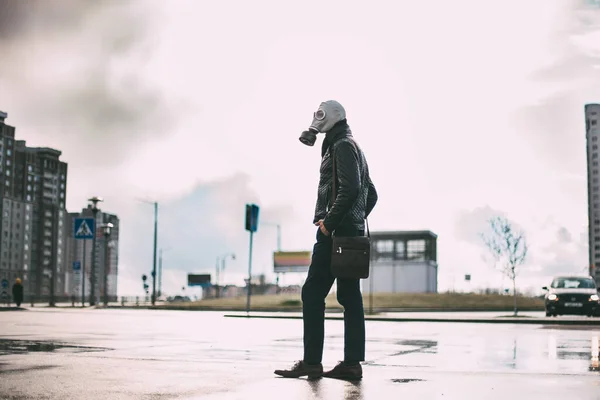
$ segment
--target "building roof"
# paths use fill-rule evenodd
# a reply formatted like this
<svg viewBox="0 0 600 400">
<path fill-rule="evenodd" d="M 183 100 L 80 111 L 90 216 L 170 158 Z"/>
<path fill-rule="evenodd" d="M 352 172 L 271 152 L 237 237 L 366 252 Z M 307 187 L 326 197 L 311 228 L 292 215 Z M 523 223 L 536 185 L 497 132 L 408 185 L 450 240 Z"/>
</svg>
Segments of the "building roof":
<svg viewBox="0 0 600 400">
<path fill-rule="evenodd" d="M 432 238 L 436 239 L 438 235 L 429 230 L 416 230 L 414 231 L 377 231 L 371 232 L 371 236 L 378 239 L 391 239 L 404 238 L 409 239 Z"/>
<path fill-rule="evenodd" d="M 61 156 L 62 152 L 59 150 L 54 149 L 46 147 L 27 147 L 24 149 L 28 152 L 33 153 L 37 153 L 41 155 L 48 155 L 57 158 Z"/>
</svg>

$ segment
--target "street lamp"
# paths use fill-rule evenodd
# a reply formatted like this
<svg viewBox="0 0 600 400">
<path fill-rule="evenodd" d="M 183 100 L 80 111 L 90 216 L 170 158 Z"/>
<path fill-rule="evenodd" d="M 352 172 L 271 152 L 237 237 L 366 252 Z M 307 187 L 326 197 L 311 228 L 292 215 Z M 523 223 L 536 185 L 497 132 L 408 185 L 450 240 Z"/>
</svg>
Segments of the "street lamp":
<svg viewBox="0 0 600 400">
<path fill-rule="evenodd" d="M 102 228 L 105 240 L 104 245 L 105 243 L 105 255 L 104 259 L 105 263 L 104 268 L 103 291 L 104 289 L 103 298 L 105 308 L 108 304 L 108 270 L 110 265 L 109 252 L 109 247 L 108 242 L 111 232 L 111 231 L 114 226 L 112 223 L 106 223 L 102 225 Z"/>
<path fill-rule="evenodd" d="M 162 294 L 162 266 L 163 256 L 162 258 L 163 252 L 165 252 L 171 250 L 171 248 L 164 248 L 166 249 L 161 248 L 159 251 L 159 255 L 158 274 L 158 298 L 160 298 Z"/>
<path fill-rule="evenodd" d="M 95 306 L 95 297 L 96 275 L 96 251 L 97 253 L 96 244 L 96 229 L 97 223 L 96 223 L 98 211 L 97 203 L 104 202 L 102 198 L 95 196 L 87 200 L 92 203 L 92 210 L 94 221 L 94 226 L 92 250 L 92 264 L 90 281 L 90 306 Z"/>
<path fill-rule="evenodd" d="M 219 272 L 223 272 L 225 268 L 225 262 L 227 258 L 227 257 L 231 257 L 233 261 L 234 259 L 235 261 L 236 257 L 234 253 L 229 253 L 217 258 L 216 271 L 216 297 L 219 297 Z M 220 269 L 219 267 L 219 259 L 221 262 Z"/>
<path fill-rule="evenodd" d="M 157 240 L 158 218 L 158 202 L 154 201 L 150 201 L 138 199 L 138 201 L 148 204 L 154 205 L 154 235 L 153 258 L 153 269 L 152 273 L 153 283 L 153 287 L 151 301 L 152 305 L 155 305 L 156 297 L 157 265 Z"/>
</svg>

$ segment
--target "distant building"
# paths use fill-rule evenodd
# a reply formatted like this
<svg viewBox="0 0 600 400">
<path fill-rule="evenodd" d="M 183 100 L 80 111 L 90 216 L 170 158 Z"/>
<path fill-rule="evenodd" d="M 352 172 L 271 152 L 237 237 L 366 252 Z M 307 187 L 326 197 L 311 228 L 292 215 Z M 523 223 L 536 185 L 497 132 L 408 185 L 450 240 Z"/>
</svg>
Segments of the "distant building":
<svg viewBox="0 0 600 400">
<path fill-rule="evenodd" d="M 587 104 L 585 107 L 586 129 L 587 158 L 588 198 L 588 208 L 589 274 L 595 278 L 596 283 L 600 288 L 600 268 L 597 267 L 600 262 L 600 165 L 599 150 L 600 122 L 600 104 Z"/>
<path fill-rule="evenodd" d="M 398 231 L 394 232 L 371 232 L 372 249 L 371 272 L 369 278 L 362 280 L 363 293 L 413 293 L 436 293 L 438 280 L 437 247 L 437 235 L 430 231 Z"/>
<path fill-rule="evenodd" d="M 102 302 L 104 290 L 104 271 L 108 266 L 108 276 L 107 281 L 109 301 L 116 301 L 118 285 L 118 259 L 120 228 L 120 221 L 118 216 L 101 211 L 97 212 L 96 223 L 96 297 L 96 303 Z M 91 286 L 92 259 L 93 239 L 74 239 L 74 219 L 79 218 L 94 218 L 90 205 L 79 213 L 68 213 L 68 223 L 70 233 L 67 242 L 68 251 L 67 255 L 69 267 L 67 275 L 67 286 L 70 295 L 74 295 L 80 301 L 83 288 L 82 279 L 85 279 L 85 301 L 88 302 Z M 104 236 L 102 226 L 106 223 L 112 223 L 113 227 L 107 241 Z M 73 269 L 74 262 L 79 262 L 81 266 L 81 276 L 76 278 Z M 105 262 L 108 256 L 109 264 Z"/>
<path fill-rule="evenodd" d="M 67 175 L 67 164 L 59 159 L 62 152 L 49 148 L 28 148 L 25 141 L 15 139 L 15 128 L 6 124 L 7 113 L 0 112 L 0 214 L 2 218 L 0 248 L 0 277 L 13 280 L 17 277 L 22 278 L 26 295 L 31 295 L 40 300 L 47 298 L 53 291 L 56 296 L 66 295 L 65 276 L 65 238 L 66 232 L 64 224 Z"/>
</svg>

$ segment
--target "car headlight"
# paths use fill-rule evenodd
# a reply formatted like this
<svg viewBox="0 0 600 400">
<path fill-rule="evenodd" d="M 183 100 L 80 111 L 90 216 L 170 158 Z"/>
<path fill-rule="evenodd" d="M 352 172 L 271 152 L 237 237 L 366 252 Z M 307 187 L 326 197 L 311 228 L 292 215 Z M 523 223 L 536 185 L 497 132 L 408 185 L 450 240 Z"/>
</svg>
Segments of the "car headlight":
<svg viewBox="0 0 600 400">
<path fill-rule="evenodd" d="M 550 294 L 548 297 L 548 299 L 552 301 L 557 299 L 557 295 L 555 294 Z"/>
<path fill-rule="evenodd" d="M 594 294 L 590 296 L 590 301 L 599 301 L 600 299 L 600 297 L 596 294 Z"/>
</svg>

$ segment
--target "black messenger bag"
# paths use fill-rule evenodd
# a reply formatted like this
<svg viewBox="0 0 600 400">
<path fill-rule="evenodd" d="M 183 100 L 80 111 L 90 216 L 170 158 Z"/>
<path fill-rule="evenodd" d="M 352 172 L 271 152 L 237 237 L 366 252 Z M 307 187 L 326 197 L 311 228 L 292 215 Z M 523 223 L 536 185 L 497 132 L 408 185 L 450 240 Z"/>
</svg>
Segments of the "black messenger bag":
<svg viewBox="0 0 600 400">
<path fill-rule="evenodd" d="M 367 236 L 345 237 L 335 235 L 335 232 L 331 232 L 332 240 L 331 271 L 335 278 L 350 279 L 365 279 L 369 277 L 370 265 L 370 253 L 371 249 L 370 234 L 367 218 L 366 223 L 366 228 Z M 333 177 L 332 175 L 333 197 L 332 203 L 336 198 L 336 170 L 334 154 L 332 153 Z"/>
</svg>

